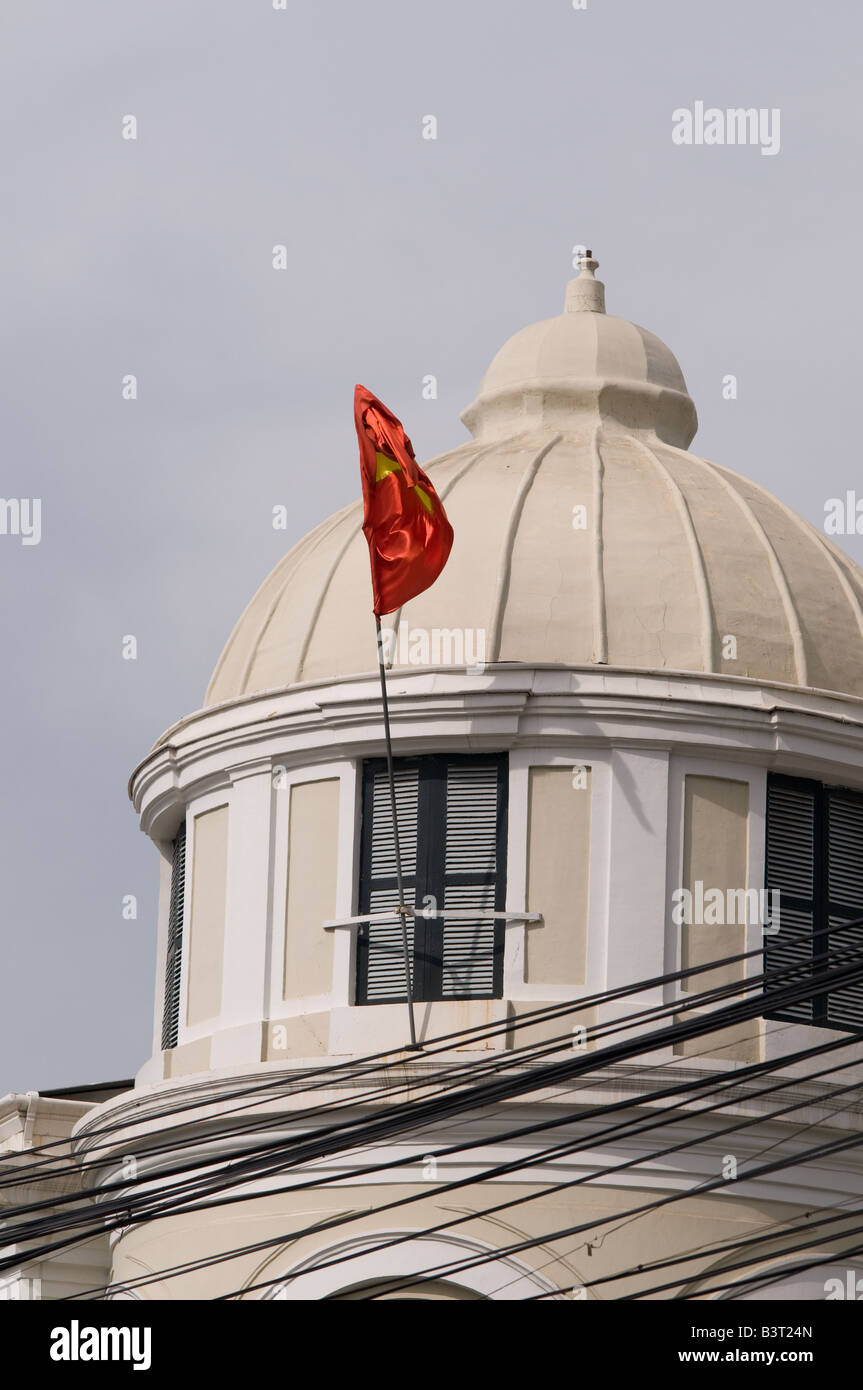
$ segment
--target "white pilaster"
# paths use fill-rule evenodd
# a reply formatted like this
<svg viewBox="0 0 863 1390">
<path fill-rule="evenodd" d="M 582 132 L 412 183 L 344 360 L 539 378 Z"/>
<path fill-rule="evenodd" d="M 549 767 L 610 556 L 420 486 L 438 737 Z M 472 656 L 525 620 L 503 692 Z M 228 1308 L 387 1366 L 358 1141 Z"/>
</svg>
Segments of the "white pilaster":
<svg viewBox="0 0 863 1390">
<path fill-rule="evenodd" d="M 267 966 L 270 956 L 269 928 L 272 885 L 271 825 L 272 779 L 269 761 L 248 768 L 233 778 L 230 802 L 222 1000 L 219 1031 L 213 1037 L 211 1067 L 261 1061 L 261 1021 L 267 1014 Z"/>
<path fill-rule="evenodd" d="M 669 752 L 663 749 L 616 749 L 612 759 L 612 787 L 610 811 L 607 955 L 606 986 L 612 988 L 664 973 L 664 943 L 662 933 L 656 930 L 656 922 L 665 920 Z M 657 1000 L 661 1000 L 661 991 L 656 991 Z"/>
</svg>

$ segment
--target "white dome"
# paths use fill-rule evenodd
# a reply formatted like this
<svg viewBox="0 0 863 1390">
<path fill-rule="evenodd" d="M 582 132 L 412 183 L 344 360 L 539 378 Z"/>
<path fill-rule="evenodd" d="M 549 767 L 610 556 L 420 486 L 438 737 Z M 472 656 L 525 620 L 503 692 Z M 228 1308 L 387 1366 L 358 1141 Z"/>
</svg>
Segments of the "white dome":
<svg viewBox="0 0 863 1390">
<path fill-rule="evenodd" d="M 569 284 L 563 313 L 522 329 L 504 344 L 484 374 L 476 400 L 461 415 L 475 437 L 486 439 L 505 437 L 519 427 L 540 422 L 566 429 L 573 411 L 596 410 L 609 425 L 638 430 L 653 429 L 664 441 L 687 448 L 697 430 L 697 414 L 675 356 L 658 337 L 627 321 L 604 313 L 604 286 L 592 276 L 596 261 L 585 258 L 581 275 Z"/>
<path fill-rule="evenodd" d="M 717 673 L 863 696 L 863 574 L 850 559 L 786 506 L 749 480 L 686 452 L 697 418 L 676 358 L 655 336 L 604 312 L 604 292 L 587 258 L 580 278 L 570 283 L 565 313 L 518 332 L 497 354 L 464 418 L 476 438 L 425 466 L 447 508 L 456 535 L 451 557 L 438 582 L 390 619 L 415 629 L 465 629 L 484 632 L 486 661 Z M 283 558 L 256 594 L 228 641 L 207 691 L 207 705 L 292 685 L 377 670 L 367 545 L 360 529 L 363 511 L 359 502 L 325 521 Z"/>
</svg>

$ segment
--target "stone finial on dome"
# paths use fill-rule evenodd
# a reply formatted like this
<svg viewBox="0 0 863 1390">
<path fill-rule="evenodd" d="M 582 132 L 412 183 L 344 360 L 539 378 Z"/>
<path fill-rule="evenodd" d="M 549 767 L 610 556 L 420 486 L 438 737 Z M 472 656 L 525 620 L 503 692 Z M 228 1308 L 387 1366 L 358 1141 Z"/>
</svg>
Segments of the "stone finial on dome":
<svg viewBox="0 0 863 1390">
<path fill-rule="evenodd" d="M 585 249 L 578 258 L 579 276 L 568 282 L 565 304 L 565 312 L 584 312 L 605 313 L 605 288 L 604 283 L 595 279 L 594 272 L 598 267 L 598 261 L 593 258 L 591 250 Z"/>
</svg>

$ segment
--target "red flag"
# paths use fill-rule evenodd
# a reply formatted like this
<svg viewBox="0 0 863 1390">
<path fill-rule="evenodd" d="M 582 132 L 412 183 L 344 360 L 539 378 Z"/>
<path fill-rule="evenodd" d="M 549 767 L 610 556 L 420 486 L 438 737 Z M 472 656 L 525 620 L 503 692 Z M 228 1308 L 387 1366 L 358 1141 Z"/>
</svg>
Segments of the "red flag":
<svg viewBox="0 0 863 1390">
<path fill-rule="evenodd" d="M 372 579 L 374 613 L 379 616 L 390 613 L 429 587 L 438 578 L 450 553 L 454 533 L 434 487 L 416 461 L 411 443 L 398 419 L 369 390 L 357 384 L 354 399 L 355 420 L 359 444 L 364 508 L 363 530 L 369 544 Z"/>
</svg>

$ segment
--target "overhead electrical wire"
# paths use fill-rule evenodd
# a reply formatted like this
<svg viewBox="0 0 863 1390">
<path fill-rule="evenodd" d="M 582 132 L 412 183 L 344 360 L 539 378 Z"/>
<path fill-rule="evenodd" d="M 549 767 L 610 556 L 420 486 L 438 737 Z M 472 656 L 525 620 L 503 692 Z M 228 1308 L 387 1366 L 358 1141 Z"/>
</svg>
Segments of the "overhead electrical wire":
<svg viewBox="0 0 863 1390">
<path fill-rule="evenodd" d="M 588 1054 L 587 1065 L 593 1069 L 607 1061 L 611 1054 L 616 1061 L 622 1055 L 627 1056 L 638 1055 L 638 1051 L 652 1051 L 666 1042 L 676 1040 L 682 1034 L 689 1036 L 698 1036 L 720 1030 L 724 1026 L 729 1026 L 731 1020 L 738 1021 L 741 1015 L 751 1014 L 751 1001 L 744 1001 L 743 1009 L 739 1004 L 713 1011 L 704 1019 L 694 1021 L 694 1026 L 678 1025 L 671 1029 L 662 1030 L 659 1036 L 661 1042 L 652 1034 L 641 1034 L 634 1048 L 631 1040 L 626 1044 L 620 1044 Z M 801 996 L 810 997 L 856 978 L 863 972 L 859 964 L 821 972 L 821 978 L 807 966 L 803 971 L 805 978 L 791 987 L 783 986 L 772 992 L 771 1001 L 775 1008 L 794 1001 Z M 522 1079 L 514 1078 L 518 1084 L 513 1087 L 511 1079 L 503 1088 L 504 1098 L 521 1094 L 540 1085 L 546 1088 L 550 1075 L 556 1078 L 570 1079 L 584 1073 L 587 1068 L 584 1063 L 575 1066 L 570 1058 L 565 1064 L 557 1063 L 538 1068 L 539 1076 L 530 1078 L 527 1087 Z M 705 996 L 695 996 L 690 1000 L 676 1000 L 666 1006 L 652 1006 L 622 1020 L 615 1020 L 605 1028 L 606 1032 L 629 1031 L 636 1024 L 629 1020 L 650 1016 L 655 1018 L 664 1012 L 681 1013 L 695 1005 L 703 1005 L 704 998 L 712 994 L 727 995 L 730 991 L 728 986 L 714 992 L 705 992 Z M 433 1121 L 439 1111 L 433 1107 L 430 1111 L 427 1102 L 412 1101 L 408 1107 L 410 1124 L 404 1125 L 405 1115 L 398 1121 L 402 1129 L 410 1132 L 428 1120 Z M 488 1103 L 487 1093 L 490 1085 L 479 1085 L 460 1093 L 458 1100 L 460 1108 L 465 1109 L 465 1099 L 469 1106 Z M 757 977 L 746 977 L 731 988 L 735 994 L 750 990 Z M 642 992 L 650 982 L 638 982 L 619 991 L 609 992 L 618 994 Z M 289 1165 L 312 1161 L 321 1154 L 310 1155 L 305 1150 L 299 1157 L 293 1153 Z M 557 1048 L 550 1049 L 547 1044 L 528 1045 L 525 1052 L 534 1056 Z M 586 1001 L 582 999 L 568 1003 L 565 1012 L 579 1011 L 585 1008 Z M 508 1066 L 523 1059 L 509 1055 L 501 1059 L 495 1059 L 495 1064 L 499 1066 L 501 1061 Z M 715 970 L 723 962 L 711 962 L 698 970 Z M 759 996 L 755 1004 L 757 1014 L 763 1010 L 763 997 Z M 356 1147 L 355 1135 L 342 1147 L 352 1149 Z M 231 1164 L 231 1175 L 235 1185 L 237 1181 L 236 1164 Z M 498 1099 L 502 1087 L 492 1085 L 491 1089 Z M 791 968 L 791 973 L 800 973 L 802 968 L 798 963 Z M 349 1097 L 350 1103 L 355 1106 L 360 1103 L 361 1098 Z M 445 1113 L 452 1113 L 452 1102 L 443 1107 Z M 323 1146 L 326 1153 L 334 1152 L 332 1144 Z M 142 1180 L 152 1185 L 153 1177 L 148 1174 Z M 328 1135 L 330 1131 L 317 1131 L 317 1138 Z M 125 1201 L 125 1208 L 128 1215 L 129 1197 L 127 1191 Z M 416 1115 L 417 1106 L 424 1107 L 421 1116 Z M 156 1219 L 157 1213 L 153 1212 L 148 1219 Z M 782 1065 L 782 1059 L 778 1059 L 773 1065 Z M 206 1160 L 206 1165 L 212 1167 L 212 1160 Z M 786 969 L 777 974 L 788 974 Z M 678 976 L 685 972 L 672 972 Z M 554 1009 L 556 1014 L 565 1011 Z M 211 1096 L 208 1103 L 214 1104 Z M 246 1175 L 241 1181 L 248 1180 Z M 549 1011 L 537 1011 L 544 1014 Z"/>
<path fill-rule="evenodd" d="M 746 1287 L 757 1288 L 766 1288 L 783 1280 L 792 1275 L 835 1264 L 838 1260 L 863 1253 L 863 1241 L 854 1246 L 794 1265 L 784 1266 L 779 1270 L 768 1271 L 726 1284 L 708 1286 L 695 1292 L 690 1296 L 701 1298 L 707 1294 L 727 1291 L 729 1289 L 741 1290 Z M 723 1273 L 732 1267 L 726 1266 Z"/>
<path fill-rule="evenodd" d="M 653 1133 L 659 1128 L 692 1120 L 724 1108 L 734 1101 L 733 1097 L 713 1105 L 677 1111 L 658 1119 L 651 1115 L 635 1120 L 627 1120 L 521 1158 L 510 1160 L 465 1177 L 424 1189 L 373 1208 L 376 1217 L 396 1208 L 448 1194 L 461 1188 L 477 1186 L 509 1174 L 547 1163 L 616 1138 L 627 1138 L 643 1133 Z M 508 1209 L 617 1172 L 624 1164 L 595 1170 L 576 1182 L 568 1179 L 492 1206 L 474 1209 L 463 1215 L 420 1231 L 413 1230 L 398 1241 L 388 1240 L 369 1248 L 367 1254 L 403 1240 L 409 1240 Z M 616 1102 L 552 1122 L 531 1125 L 436 1152 L 436 1158 L 444 1160 L 452 1154 L 492 1143 L 496 1145 L 564 1124 L 580 1123 L 597 1115 L 641 1108 L 656 1097 L 652 1096 Z M 332 1220 L 290 1232 L 194 1262 L 195 1269 L 288 1242 L 360 1219 L 369 1213 L 364 1211 L 338 1215 Z M 723 1138 L 730 1133 L 767 1122 L 811 1103 L 805 1099 L 692 1139 L 638 1156 L 631 1164 L 640 1164 L 701 1143 Z M 328 1175 L 284 1188 L 268 1189 L 266 1195 L 273 1196 L 280 1192 L 296 1193 L 314 1186 L 327 1185 L 372 1173 L 379 1173 L 417 1160 L 412 1157 L 343 1174 Z M 189 1271 L 188 1265 L 178 1265 L 124 1283 L 124 1287 L 135 1288 L 154 1281 Z M 811 1081 L 858 1064 L 858 1058 L 799 1077 L 796 1081 Z M 713 1081 L 707 1092 L 738 1089 L 740 1077 L 736 1075 Z M 773 1091 L 788 1089 L 787 1077 L 747 1097 L 748 1101 L 761 1100 Z M 833 1095 L 863 1088 L 862 1080 L 836 1090 Z M 690 1091 L 696 1087 L 691 1083 L 681 1083 L 665 1091 Z M 81 1296 L 93 1295 L 97 1290 L 91 1290 Z M 764 1070 L 769 1064 L 760 1063 L 759 1067 Z"/>
<path fill-rule="evenodd" d="M 737 1018 L 751 1006 L 733 1005 L 721 1010 L 716 1010 L 704 1018 L 671 1030 L 672 1038 L 677 1032 L 700 1033 L 711 1031 Z M 487 1101 L 489 1090 L 499 1093 L 503 1085 L 504 1094 L 518 1094 L 534 1088 L 534 1078 L 515 1077 L 508 1081 L 476 1086 L 461 1094 L 468 1100 Z M 657 1036 L 641 1034 L 637 1039 L 605 1049 L 604 1056 L 635 1055 L 640 1051 L 652 1050 L 669 1038 L 667 1028 Z M 581 1059 L 570 1059 L 563 1063 L 552 1063 L 541 1069 L 543 1079 L 561 1074 L 570 1077 L 595 1066 L 600 1054 L 593 1053 L 588 1063 Z M 322 1137 L 330 1142 L 314 1145 L 312 1153 L 308 1152 L 308 1135 L 299 1155 L 295 1150 L 291 1160 L 295 1164 L 311 1157 L 322 1157 L 333 1151 L 331 1130 L 324 1129 L 313 1134 L 312 1138 L 320 1141 Z M 410 1129 L 427 1118 L 434 1118 L 443 1101 L 413 1101 L 409 1107 Z M 404 1129 L 403 1116 L 397 1115 L 395 1121 L 386 1115 L 365 1123 L 379 1132 L 382 1122 L 388 1134 L 394 1126 Z M 841 968 L 837 971 L 826 971 L 824 977 L 826 983 L 818 985 L 818 989 L 830 988 L 837 977 L 845 980 L 849 968 Z M 130 1203 L 127 1194 L 121 1203 L 123 1212 L 128 1214 Z M 236 1183 L 239 1165 L 235 1162 L 230 1167 Z M 26 1238 L 28 1231 L 15 1231 L 16 1238 Z M 451 1098 L 444 1107 L 445 1112 L 453 1110 L 453 1102 Z M 853 972 L 863 975 L 863 966 L 853 966 Z M 460 1108 L 465 1108 L 461 1095 L 455 1103 Z M 805 988 L 811 990 L 812 980 L 806 982 Z M 77 1213 L 72 1213 L 71 1220 L 77 1220 Z M 417 1114 L 418 1109 L 424 1111 L 421 1116 Z M 799 991 L 799 985 L 792 993 Z"/>
<path fill-rule="evenodd" d="M 778 970 L 747 977 L 696 995 L 661 1005 L 650 1005 L 632 1014 L 586 1029 L 586 1041 L 623 1031 L 639 1022 L 668 1015 L 672 1017 L 739 993 L 762 988 L 765 982 L 800 973 L 800 965 L 796 964 Z M 502 1062 L 498 1055 L 488 1059 L 469 1059 L 462 1063 L 452 1063 L 446 1073 L 451 1076 L 460 1070 L 474 1075 L 477 1070 L 505 1067 L 524 1052 L 530 1052 L 534 1057 L 571 1047 L 571 1032 L 528 1045 L 525 1049 L 507 1049 Z M 20 1187 L 23 1182 L 74 1175 L 79 1171 L 77 1163 L 69 1163 L 63 1168 L 28 1172 L 23 1165 L 16 1165 L 15 1172 L 0 1181 L 0 1186 Z M 186 1137 L 184 1147 L 207 1143 L 210 1138 L 227 1137 L 233 1132 L 247 1133 L 270 1126 L 269 1116 L 237 1126 L 235 1131 L 225 1126 L 215 1131 L 211 1128 L 199 1138 Z M 412 1093 L 425 1087 L 440 1083 L 440 1072 L 426 1079 L 412 1078 L 399 1089 L 410 1089 Z M 351 1094 L 330 1102 L 320 1110 L 353 1107 L 362 1099 Z M 158 1147 L 154 1148 L 138 1147 L 134 1155 L 141 1160 L 160 1151 Z M 655 981 L 624 987 L 627 993 L 642 992 Z M 692 973 L 714 970 L 725 962 L 721 961 L 693 968 Z M 100 1166 L 100 1159 L 91 1157 L 92 1149 L 88 1152 L 87 1163 L 92 1169 Z M 383 1086 L 379 1092 L 390 1098 L 393 1093 L 393 1086 Z M 565 1006 L 567 1011 L 584 1008 L 584 1001 L 578 1001 L 577 1007 L 570 1003 Z M 176 1140 L 171 1139 L 163 1147 L 169 1151 L 176 1146 Z M 608 992 L 608 997 L 617 997 L 621 993 L 619 989 Z M 199 1103 L 213 1105 L 219 1103 L 211 1098 Z M 107 1167 L 116 1161 L 110 1156 L 104 1162 Z M 129 1125 L 118 1125 L 114 1129 L 127 1129 Z M 687 972 L 674 972 L 672 978 Z M 148 1122 L 146 1115 L 139 1123 Z M 251 1104 L 259 1104 L 257 1097 Z M 594 996 L 601 1000 L 607 996 Z M 128 1187 L 128 1179 L 122 1186 Z"/>
<path fill-rule="evenodd" d="M 726 1188 L 744 1179 L 749 1181 L 814 1158 L 822 1157 L 860 1146 L 863 1141 L 863 1134 L 855 1133 L 807 1150 L 788 1159 L 774 1161 L 756 1168 L 734 1178 L 721 1178 L 657 1199 L 644 1207 L 656 1209 L 720 1188 Z M 387 1286 L 386 1293 L 392 1293 L 452 1274 L 515 1255 L 539 1245 L 565 1238 L 598 1223 L 594 1222 L 557 1230 L 502 1247 L 485 1255 L 458 1262 L 450 1262 L 429 1268 L 407 1279 Z M 235 1297 L 244 1290 L 237 1290 L 220 1298 Z M 648 1290 L 638 1296 L 643 1297 L 657 1290 Z"/>
<path fill-rule="evenodd" d="M 705 1057 L 714 1060 L 717 1055 L 733 1044 L 712 1047 L 703 1053 L 688 1053 L 685 1058 L 677 1057 L 638 1070 L 635 1074 L 641 1082 L 658 1072 L 673 1072 L 677 1063 L 682 1061 L 691 1062 Z M 77 1235 L 61 1243 L 66 1248 L 79 1247 L 105 1236 L 105 1227 L 98 1223 L 89 1234 Z M 609 1085 L 609 1077 L 601 1075 L 592 1080 L 586 1079 L 579 1085 L 579 1098 L 592 1090 Z M 341 1175 L 310 1180 L 301 1186 L 306 1187 L 321 1185 L 341 1180 Z M 551 1103 L 557 1095 L 568 1094 L 570 1088 L 563 1086 L 556 1090 L 545 1090 L 544 1102 Z M 647 1093 L 632 1100 L 631 1107 L 652 1102 L 658 1093 Z M 789 1030 L 792 1024 L 786 1023 L 768 1030 L 768 1036 L 774 1037 Z M 446 1130 L 461 1127 L 466 1121 L 461 1117 L 437 1128 Z M 759 1063 L 759 1069 L 771 1071 L 777 1063 L 771 1061 Z M 296 1190 L 298 1185 L 292 1183 L 289 1188 L 269 1189 L 269 1196 L 279 1191 Z M 797 1056 L 810 1055 L 823 1051 L 823 1044 Z M 249 1201 L 255 1195 L 246 1193 L 235 1199 L 239 1201 Z M 856 1039 L 843 1039 L 836 1045 L 849 1046 Z M 795 1061 L 794 1056 L 780 1058 L 783 1063 Z M 547 1122 L 537 1128 L 551 1127 L 554 1122 Z M 742 1079 L 739 1071 L 734 1074 L 734 1081 Z M 159 1219 L 157 1215 L 153 1217 L 145 1216 L 141 1220 Z M 415 1160 L 405 1159 L 397 1162 L 407 1164 Z M 202 1204 L 198 1204 L 189 1209 L 200 1210 Z M 281 1243 L 280 1237 L 268 1244 Z M 683 1089 L 691 1090 L 695 1088 L 690 1084 Z M 381 1171 L 380 1165 L 376 1165 L 374 1171 Z"/>
<path fill-rule="evenodd" d="M 859 1098 L 853 1094 L 860 1089 L 856 1082 L 844 1087 L 832 1089 L 827 1097 L 830 1104 L 830 1123 L 834 1124 L 837 1117 L 859 1103 Z M 575 1246 L 564 1253 L 564 1258 L 570 1258 L 586 1247 L 590 1253 L 605 1246 L 607 1241 L 642 1220 L 642 1215 L 620 1220 L 613 1218 L 615 1224 L 598 1239 Z M 812 1129 L 825 1126 L 824 1119 L 816 1119 L 794 1128 L 792 1134 L 785 1134 L 771 1143 L 759 1149 L 750 1159 L 759 1159 L 781 1145 L 797 1141 Z M 782 1225 L 774 1220 L 767 1223 L 764 1229 L 765 1233 L 776 1232 Z M 843 1105 L 835 1105 L 838 1096 L 842 1091 L 851 1093 L 851 1098 Z M 693 1255 L 700 1255 L 711 1249 L 710 1244 L 698 1246 Z M 853 1196 L 833 1206 L 844 1207 L 858 1199 Z M 796 1080 L 810 1081 L 820 1077 L 820 1073 L 810 1073 L 805 1077 Z M 853 1059 L 834 1070 L 841 1070 L 858 1063 Z M 813 1208 L 805 1214 L 810 1219 L 820 1208 Z M 841 1220 L 846 1213 L 840 1212 L 829 1220 Z M 677 1259 L 685 1258 L 681 1254 Z"/>
<path fill-rule="evenodd" d="M 333 1133 L 352 1129 L 358 1124 L 379 1128 L 383 1122 L 389 1135 L 394 1126 L 404 1128 L 403 1119 L 412 1121 L 406 1128 L 414 1128 L 428 1117 L 433 1117 L 438 1106 L 453 1107 L 453 1097 L 444 1102 L 442 1098 L 411 1100 L 404 1115 L 397 1110 L 395 1118 L 384 1115 L 365 1121 L 346 1120 L 343 1125 L 326 1127 L 303 1135 L 303 1141 L 296 1146 L 291 1160 L 295 1165 L 306 1157 L 310 1143 L 325 1141 L 322 1153 L 314 1152 L 314 1157 L 322 1157 L 333 1151 Z M 636 1055 L 669 1041 L 669 1029 L 664 1029 L 655 1040 L 653 1034 L 638 1033 L 637 1037 L 589 1055 L 590 1060 L 570 1058 L 566 1061 L 547 1064 L 537 1070 L 544 1078 L 560 1074 L 567 1077 L 595 1068 L 598 1055 L 617 1056 L 623 1049 L 624 1055 Z M 752 1001 L 745 1001 L 716 1010 L 687 1024 L 675 1024 L 670 1031 L 672 1040 L 678 1032 L 701 1034 L 715 1030 L 725 1023 L 737 1020 L 741 1011 L 751 1013 Z M 533 1078 L 519 1075 L 508 1080 L 475 1085 L 459 1093 L 467 1098 L 483 1094 L 490 1088 L 493 1092 L 503 1086 L 504 1092 L 517 1094 L 534 1089 Z M 285 1141 L 277 1141 L 254 1148 L 246 1159 L 233 1158 L 230 1169 L 235 1183 L 245 1162 L 263 1162 L 273 1150 L 280 1154 Z M 844 980 L 850 970 L 853 978 L 863 978 L 863 963 L 824 973 L 827 984 L 818 983 L 816 992 L 831 987 L 837 977 Z M 113 1206 L 127 1215 L 132 1205 L 127 1184 L 119 1184 L 121 1191 Z M 49 1207 L 54 1211 L 59 1204 L 81 1199 L 74 1193 L 30 1205 L 32 1209 Z M 30 1238 L 31 1230 L 26 1227 L 7 1226 L 7 1236 L 18 1240 Z M 54 1227 L 79 1223 L 78 1211 L 68 1211 L 64 1217 L 54 1219 Z M 803 988 L 811 992 L 813 982 L 811 978 L 802 985 L 789 986 L 793 997 Z M 700 996 L 673 1010 L 678 1013 L 700 1001 Z M 152 1174 L 142 1174 L 140 1181 L 149 1188 L 153 1181 Z M 103 1200 L 99 1203 L 103 1213 L 111 1212 L 113 1203 Z M 177 1165 L 173 1172 L 178 1173 L 200 1165 Z M 213 1160 L 205 1161 L 204 1166 L 209 1170 Z M 774 999 L 783 993 L 781 989 L 774 992 Z M 760 1012 L 761 998 L 754 1003 Z M 461 1109 L 460 1100 L 456 1098 L 456 1107 Z M 87 1197 L 87 1208 L 89 1212 L 91 1199 Z M 297 1146 L 301 1151 L 301 1157 L 296 1154 Z M 207 1174 L 205 1185 L 211 1181 Z M 652 1040 L 645 1045 L 645 1038 Z"/>
<path fill-rule="evenodd" d="M 641 1153 L 623 1163 L 594 1169 L 580 1178 L 565 1180 L 534 1193 L 529 1193 L 488 1208 L 475 1210 L 421 1231 L 412 1231 L 366 1248 L 364 1253 L 369 1254 L 481 1217 L 490 1215 L 555 1193 L 585 1185 L 668 1155 L 721 1139 L 755 1125 L 759 1125 L 812 1103 L 809 1099 L 803 1099 L 763 1115 L 758 1115 L 653 1151 L 645 1155 Z M 652 1131 L 665 1125 L 684 1122 L 724 1106 L 705 1106 L 700 1110 L 676 1113 L 664 1120 L 620 1127 L 626 1131 L 619 1137 L 628 1138 L 635 1134 Z M 729 1186 L 740 1178 L 731 1179 L 724 1177 L 712 1182 L 684 1190 L 671 1200 L 679 1200 L 708 1191 Z M 582 1141 L 563 1146 L 561 1154 L 588 1148 L 608 1138 L 607 1133 L 601 1132 L 597 1135 L 589 1135 Z M 504 1170 L 527 1167 L 539 1161 L 546 1161 L 547 1155 L 539 1156 L 493 1169 L 483 1176 L 485 1180 L 502 1174 Z M 342 1255 L 330 1260 L 304 1265 L 303 1273 L 310 1272 L 352 1259 L 352 1255 Z M 244 1288 L 222 1296 L 228 1298 L 283 1281 L 285 1276 L 281 1275 L 277 1279 Z M 842 1149 L 863 1143 L 863 1136 L 855 1135 L 837 1141 L 838 1147 Z M 669 1199 L 663 1198 L 634 1209 L 640 1214 L 667 1204 Z M 576 1229 L 590 1229 L 616 1218 L 603 1218 Z M 796 1166 L 802 1156 L 794 1155 L 783 1161 L 782 1166 Z M 838 1089 L 860 1091 L 863 1087 L 863 1080 Z M 784 1089 L 788 1084 L 786 1080 L 766 1090 Z M 538 1238 L 535 1243 L 543 1243 L 557 1237 L 549 1235 Z M 468 1186 L 475 1178 L 462 1180 L 457 1186 Z M 748 1169 L 744 1177 L 751 1177 L 754 1170 Z M 434 1191 L 421 1195 L 434 1196 Z"/>
<path fill-rule="evenodd" d="M 636 1265 L 615 1273 L 556 1288 L 553 1293 L 547 1292 L 531 1296 L 527 1301 L 542 1301 L 557 1294 L 590 1289 L 683 1264 L 692 1264 L 706 1253 L 713 1257 L 727 1252 L 749 1250 L 758 1245 L 769 1244 L 774 1245 L 792 1235 L 805 1232 L 810 1234 L 815 1228 L 822 1233 L 817 1239 L 822 1242 L 824 1228 L 863 1216 L 863 1206 L 853 1210 L 778 1228 L 774 1225 L 765 1231 L 662 1259 Z M 703 1280 L 707 1275 L 703 1272 L 687 1275 L 667 1286 L 672 1287 Z M 773 1249 L 763 1258 L 778 1259 L 802 1246 L 793 1246 L 786 1249 Z M 829 1238 L 837 1240 L 863 1232 L 863 1225 L 859 1225 L 848 1231 L 841 1231 Z M 710 1270 L 711 1274 L 723 1274 L 729 1266 Z M 841 1258 L 843 1251 L 834 1252 L 833 1259 Z M 700 1291 L 695 1291 L 695 1296 L 700 1296 Z"/>
<path fill-rule="evenodd" d="M 726 1080 L 726 1084 L 732 1084 L 740 1079 L 739 1074 L 734 1077 L 728 1078 Z M 762 1071 L 765 1067 L 765 1063 L 760 1063 L 757 1069 Z M 852 1040 L 842 1039 L 839 1041 L 846 1045 Z M 587 1142 L 595 1142 L 595 1136 L 591 1136 L 590 1140 Z M 477 1175 L 477 1177 L 473 1178 L 471 1182 L 477 1181 L 481 1175 Z M 650 1126 L 649 1121 L 647 1125 L 642 1125 L 642 1128 L 649 1128 Z M 788 1059 L 789 1061 L 794 1060 L 794 1054 Z M 685 1114 L 680 1116 L 675 1118 L 685 1118 Z M 762 1120 L 767 1117 L 761 1116 L 763 1117 L 756 1117 Z M 692 1086 L 687 1086 L 687 1089 L 692 1089 Z M 243 1200 L 242 1196 L 236 1200 Z M 427 1192 L 421 1195 L 429 1195 Z M 539 1128 L 542 1126 L 537 1126 L 534 1128 Z M 786 1083 L 780 1083 L 780 1086 L 784 1084 Z M 768 1089 L 777 1089 L 775 1087 Z M 631 1103 L 630 1107 L 635 1103 Z M 328 1180 L 332 1181 L 332 1177 Z M 465 1185 L 464 1183 L 459 1185 Z M 294 1235 L 297 1233 L 293 1233 Z"/>
<path fill-rule="evenodd" d="M 683 969 L 575 999 L 545 1006 L 493 1025 L 483 1024 L 436 1037 L 425 1044 L 420 1055 L 423 1059 L 449 1050 L 447 1044 L 457 1039 L 463 1049 L 466 1038 L 481 1041 L 562 1016 L 657 987 L 678 982 L 762 955 L 765 950 L 763 946 Z M 188 1109 L 204 1108 L 226 1099 L 255 1097 L 288 1086 L 287 1094 L 295 1094 L 292 1086 L 297 1077 L 288 1081 L 281 1075 L 215 1097 L 209 1092 L 190 1101 L 184 1106 L 173 1103 L 163 1110 L 148 1111 L 137 1121 L 128 1117 L 99 1127 L 98 1132 L 104 1136 L 161 1118 L 174 1116 Z M 404 1063 L 404 1048 L 396 1048 L 366 1057 L 316 1066 L 298 1074 L 300 1080 L 312 1079 L 310 1087 L 298 1087 L 299 1092 L 325 1087 L 330 1076 L 348 1073 L 357 1068 L 372 1070 L 375 1064 L 387 1058 L 394 1058 L 394 1066 Z M 751 982 L 799 971 L 805 974 L 811 968 L 807 961 L 786 966 L 781 970 L 742 978 L 740 987 L 750 987 Z M 863 917 L 828 927 L 832 935 L 863 925 Z M 61 1139 L 48 1142 L 28 1151 L 32 1155 L 67 1145 L 69 1140 Z M 811 940 L 811 934 L 802 930 L 786 929 L 782 940 Z M 16 1157 L 12 1154 L 0 1155 L 0 1164 Z M 198 1088 L 184 1087 L 182 1092 Z"/>
</svg>

